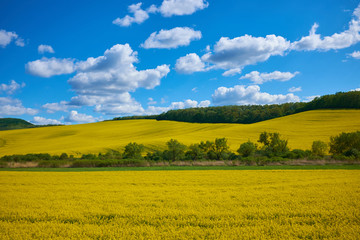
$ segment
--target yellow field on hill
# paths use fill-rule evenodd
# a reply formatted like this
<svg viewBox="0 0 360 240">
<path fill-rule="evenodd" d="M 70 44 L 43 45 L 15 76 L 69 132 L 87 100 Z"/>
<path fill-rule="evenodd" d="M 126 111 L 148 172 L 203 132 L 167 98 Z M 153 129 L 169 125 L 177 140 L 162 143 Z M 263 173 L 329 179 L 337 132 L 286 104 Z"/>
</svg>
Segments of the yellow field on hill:
<svg viewBox="0 0 360 240">
<path fill-rule="evenodd" d="M 149 149 L 160 147 L 165 147 L 165 143 L 172 138 L 178 140 L 187 145 L 205 140 L 214 140 L 215 138 L 226 137 L 232 150 L 236 150 L 241 143 L 245 142 L 249 139 L 256 142 L 261 131 L 278 132 L 284 137 L 288 139 L 290 148 L 310 149 L 313 140 L 329 141 L 329 137 L 340 133 L 360 130 L 360 110 L 319 110 L 310 111 L 275 119 L 252 124 L 203 124 L 176 122 L 172 121 L 138 120 L 111 121 L 88 124 L 75 125 L 4 131 L 0 131 L 0 156 L 14 154 L 39 153 L 61 154 L 63 151 L 69 154 L 92 153 L 104 152 L 107 148 L 120 150 L 131 141 L 143 144 Z"/>
<path fill-rule="evenodd" d="M 359 170 L 284 170 L 265 171 L 259 170 L 251 171 L 227 170 L 219 171 L 210 170 L 206 171 L 138 171 L 64 172 L 0 172 L 1 189 L 0 194 L 0 239 L 223 239 L 360 239 L 360 196 L 359 185 L 360 179 Z"/>
</svg>

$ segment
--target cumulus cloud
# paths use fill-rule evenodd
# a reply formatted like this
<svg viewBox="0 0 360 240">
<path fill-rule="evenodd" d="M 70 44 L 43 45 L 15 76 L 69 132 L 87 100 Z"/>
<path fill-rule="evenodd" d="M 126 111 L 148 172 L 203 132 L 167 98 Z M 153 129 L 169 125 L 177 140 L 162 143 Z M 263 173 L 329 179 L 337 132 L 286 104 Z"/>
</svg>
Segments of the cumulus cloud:
<svg viewBox="0 0 360 240">
<path fill-rule="evenodd" d="M 306 98 L 302 101 L 305 102 L 309 102 L 315 99 L 316 98 L 321 96 L 319 95 L 312 95 L 314 96 L 310 96 L 304 97 Z"/>
<path fill-rule="evenodd" d="M 149 18 L 149 14 L 161 13 L 162 16 L 166 17 L 170 17 L 176 15 L 190 15 L 199 10 L 206 8 L 209 4 L 204 0 L 164 0 L 160 6 L 152 5 L 146 9 L 147 10 L 142 9 L 142 3 L 133 4 L 128 7 L 128 10 L 131 15 L 127 15 L 122 18 L 116 18 L 113 22 L 113 24 L 124 27 L 129 27 L 134 23 L 141 24 Z"/>
<path fill-rule="evenodd" d="M 233 76 L 237 74 L 240 74 L 242 70 L 241 68 L 234 68 L 229 70 L 228 70 L 223 73 L 222 76 Z"/>
<path fill-rule="evenodd" d="M 207 62 L 212 63 L 218 68 L 225 69 L 240 69 L 245 66 L 255 64 L 259 62 L 264 62 L 272 56 L 276 56 L 277 55 L 281 56 L 285 54 L 285 51 L 287 51 L 291 43 L 281 36 L 269 35 L 265 37 L 255 37 L 248 35 L 237 37 L 237 38 L 230 39 L 227 37 L 223 37 L 215 44 L 213 52 L 206 53 L 202 58 L 202 60 Z"/>
<path fill-rule="evenodd" d="M 360 59 L 360 51 L 355 51 L 352 53 L 348 55 L 356 59 Z"/>
<path fill-rule="evenodd" d="M 197 54 L 193 53 L 190 53 L 183 57 L 181 57 L 176 61 L 175 68 L 177 72 L 185 74 L 190 74 L 195 72 L 199 72 L 206 71 L 205 65 Z"/>
<path fill-rule="evenodd" d="M 70 109 L 68 108 L 75 108 L 79 106 L 72 105 L 68 102 L 66 101 L 62 101 L 58 103 L 47 103 L 42 106 L 43 109 L 47 109 L 45 110 L 49 113 L 54 113 L 60 111 L 66 112 Z"/>
<path fill-rule="evenodd" d="M 73 122 L 80 123 L 87 123 L 96 122 L 97 120 L 97 119 L 90 115 L 83 114 L 78 112 L 74 110 L 73 109 L 65 119 L 66 122 L 75 123 Z"/>
<path fill-rule="evenodd" d="M 221 87 L 217 88 L 212 96 L 212 102 L 216 105 L 248 105 L 253 104 L 257 105 L 272 104 L 278 104 L 288 102 L 296 102 L 300 101 L 300 98 L 291 93 L 284 95 L 280 94 L 276 95 L 272 95 L 268 93 L 260 91 L 260 87 L 257 85 L 247 86 L 237 85 L 229 88 L 225 87 Z"/>
<path fill-rule="evenodd" d="M 26 46 L 25 45 L 24 39 L 20 38 L 19 38 L 15 41 L 15 45 L 22 47 Z"/>
<path fill-rule="evenodd" d="M 170 70 L 168 65 L 162 65 L 158 66 L 154 69 L 137 70 L 133 63 L 138 63 L 137 52 L 133 51 L 128 44 L 122 45 L 118 44 L 105 51 L 104 55 L 96 58 L 89 58 L 85 61 L 78 62 L 76 67 L 77 71 L 76 75 L 68 81 L 72 88 L 78 95 L 72 98 L 69 104 L 79 106 L 95 106 L 95 111 L 110 115 L 127 114 L 140 114 L 144 111 L 140 103 L 136 102 L 131 96 L 129 92 L 133 92 L 138 88 L 152 89 L 161 84 L 160 80 L 168 74 Z"/>
<path fill-rule="evenodd" d="M 0 29 L 0 47 L 4 47 L 3 48 L 10 44 L 13 41 L 15 41 L 15 45 L 23 47 L 25 45 L 24 40 L 18 36 L 15 32 L 9 32 L 2 29 L 1 31 Z"/>
<path fill-rule="evenodd" d="M 266 82 L 274 80 L 281 81 L 287 81 L 295 77 L 300 72 L 293 72 L 295 73 L 288 72 L 284 72 L 276 71 L 269 73 L 261 73 L 257 71 L 253 71 L 239 78 L 242 79 L 248 79 L 252 81 L 253 83 L 258 84 L 262 84 L 265 82 Z"/>
<path fill-rule="evenodd" d="M 179 102 L 173 102 L 168 106 L 166 107 L 150 106 L 145 110 L 143 114 L 152 115 L 158 114 L 171 110 L 177 109 L 194 108 L 207 107 L 210 105 L 210 101 L 208 100 L 206 100 L 199 102 L 195 100 L 187 99 L 187 100 Z"/>
<path fill-rule="evenodd" d="M 77 63 L 77 74 L 72 78 L 68 82 L 79 95 L 86 96 L 110 96 L 136 90 L 138 88 L 152 89 L 160 84 L 160 79 L 166 76 L 170 70 L 168 65 L 161 65 L 154 69 L 149 69 L 138 71 L 133 64 L 138 61 L 137 56 L 137 52 L 134 52 L 128 44 L 122 45 L 118 44 L 105 51 L 104 55 L 96 58 L 89 58 L 85 61 Z"/>
<path fill-rule="evenodd" d="M 161 65 L 153 69 L 137 70 L 133 63 L 138 63 L 137 52 L 132 50 L 129 44 L 118 44 L 105 51 L 103 55 L 95 58 L 91 57 L 83 61 L 69 59 L 43 58 L 26 64 L 27 73 L 43 77 L 50 77 L 56 75 L 71 73 L 75 72 L 75 75 L 67 81 L 77 95 L 68 102 L 64 101 L 59 103 L 48 103 L 43 106 L 48 112 L 67 111 L 71 108 L 85 106 L 95 106 L 95 111 L 110 115 L 126 113 L 131 114 L 136 114 L 144 111 L 140 104 L 133 99 L 129 92 L 132 92 L 139 88 L 152 89 L 161 84 L 160 80 L 170 72 L 169 65 Z"/>
<path fill-rule="evenodd" d="M 113 24 L 125 27 L 127 27 L 133 24 L 134 23 L 140 24 L 149 18 L 148 12 L 143 10 L 141 7 L 142 5 L 141 1 L 140 3 L 130 5 L 128 8 L 128 11 L 134 16 L 126 15 L 125 17 L 121 18 L 116 18 L 113 22 Z M 153 6 L 150 10 L 152 13 L 154 10 Z"/>
<path fill-rule="evenodd" d="M 37 116 L 35 116 L 31 122 L 37 125 L 58 125 L 63 124 L 59 121 L 54 119 L 47 119 L 43 117 Z"/>
<path fill-rule="evenodd" d="M 189 45 L 191 41 L 201 39 L 202 35 L 200 31 L 196 31 L 191 28 L 185 27 L 178 27 L 168 30 L 161 30 L 158 32 L 153 32 L 146 41 L 142 44 L 141 45 L 142 47 L 147 49 L 154 48 L 165 49 L 169 49 L 176 48 L 180 46 L 187 46 Z"/>
<path fill-rule="evenodd" d="M 190 15 L 199 10 L 201 10 L 208 7 L 209 5 L 207 1 L 203 0 L 164 0 L 158 10 L 164 17 L 170 17 L 174 15 L 179 15 L 177 16 L 184 15 Z"/>
<path fill-rule="evenodd" d="M 38 53 L 43 54 L 47 52 L 48 53 L 55 53 L 52 47 L 53 46 L 48 45 L 44 45 L 42 44 L 38 46 Z"/>
<path fill-rule="evenodd" d="M 0 93 L 3 92 L 7 93 L 8 94 L 12 94 L 19 89 L 25 87 L 25 83 L 19 84 L 15 81 L 13 80 L 11 80 L 9 84 L 0 84 Z"/>
<path fill-rule="evenodd" d="M 298 41 L 293 42 L 291 45 L 291 49 L 301 51 L 306 51 L 319 50 L 324 51 L 340 49 L 346 48 L 351 46 L 359 42 L 360 42 L 360 3 L 359 6 L 354 10 L 353 15 L 353 19 L 349 23 L 349 28 L 341 33 L 336 33 L 330 36 L 321 37 L 321 35 L 316 33 L 316 31 L 319 26 L 317 23 L 314 23 L 310 31 L 308 36 L 303 37 Z"/>
<path fill-rule="evenodd" d="M 48 78 L 57 75 L 68 74 L 72 73 L 76 70 L 75 66 L 74 59 L 68 59 L 70 58 L 65 59 L 49 58 L 44 57 L 41 59 L 29 62 L 25 65 L 26 72 L 32 75 Z"/>
<path fill-rule="evenodd" d="M 358 88 L 350 90 L 351 91 L 360 91 L 360 88 Z"/>
<path fill-rule="evenodd" d="M 22 103 L 19 99 L 15 99 L 8 97 L 0 97 L 0 115 L 1 117 L 10 116 L 16 116 L 25 114 L 34 115 L 38 113 L 38 110 L 30 108 L 25 108 L 22 104 Z"/>
<path fill-rule="evenodd" d="M 157 100 L 156 102 L 153 98 L 149 97 L 151 98 L 148 98 L 148 103 L 146 104 L 150 105 L 154 105 L 157 104 Z"/>
<path fill-rule="evenodd" d="M 292 87 L 287 90 L 290 92 L 298 92 L 302 91 L 302 88 L 300 87 Z"/>
</svg>

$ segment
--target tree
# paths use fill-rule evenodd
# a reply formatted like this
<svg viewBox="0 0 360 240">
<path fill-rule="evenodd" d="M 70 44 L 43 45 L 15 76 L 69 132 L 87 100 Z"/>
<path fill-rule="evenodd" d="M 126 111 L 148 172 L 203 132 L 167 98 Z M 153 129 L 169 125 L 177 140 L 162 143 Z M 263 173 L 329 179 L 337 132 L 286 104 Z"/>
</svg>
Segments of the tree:
<svg viewBox="0 0 360 240">
<path fill-rule="evenodd" d="M 321 141 L 313 141 L 312 148 L 312 154 L 316 156 L 324 157 L 328 148 L 328 146 L 325 142 Z"/>
<path fill-rule="evenodd" d="M 144 150 L 144 146 L 142 144 L 138 144 L 135 142 L 131 143 L 130 143 L 125 146 L 124 157 L 124 158 L 131 159 L 140 159 L 142 158 L 142 154 L 141 154 Z"/>
<path fill-rule="evenodd" d="M 230 153 L 229 148 L 229 147 L 227 144 L 227 139 L 225 138 L 217 138 L 216 137 L 215 142 L 212 146 L 212 151 L 214 152 L 216 160 L 227 159 Z"/>
<path fill-rule="evenodd" d="M 204 159 L 204 156 L 207 154 L 200 148 L 199 144 L 192 144 L 189 146 L 189 150 L 185 153 L 187 159 L 196 160 Z"/>
<path fill-rule="evenodd" d="M 360 149 L 360 131 L 355 132 L 345 133 L 344 132 L 336 136 L 332 136 L 330 139 L 330 153 L 337 155 L 353 156 L 358 157 L 356 156 Z"/>
<path fill-rule="evenodd" d="M 276 132 L 274 133 L 268 133 L 265 131 L 260 134 L 258 142 L 263 143 L 263 151 L 264 149 L 266 155 L 270 157 L 274 156 L 278 156 L 285 153 L 289 151 L 288 146 L 287 148 L 288 141 L 283 139 L 281 139 L 280 134 Z"/>
<path fill-rule="evenodd" d="M 248 142 L 246 142 L 240 145 L 239 149 L 237 151 L 241 156 L 246 157 L 250 156 L 254 154 L 256 150 L 256 146 L 253 142 L 252 143 L 249 139 Z"/>
<path fill-rule="evenodd" d="M 166 143 L 168 147 L 168 151 L 164 151 L 164 156 L 165 154 L 167 159 L 168 157 L 168 160 L 177 161 L 175 160 L 180 160 L 184 158 L 184 152 L 186 148 L 187 147 L 183 144 L 174 139 L 171 139 Z"/>
</svg>

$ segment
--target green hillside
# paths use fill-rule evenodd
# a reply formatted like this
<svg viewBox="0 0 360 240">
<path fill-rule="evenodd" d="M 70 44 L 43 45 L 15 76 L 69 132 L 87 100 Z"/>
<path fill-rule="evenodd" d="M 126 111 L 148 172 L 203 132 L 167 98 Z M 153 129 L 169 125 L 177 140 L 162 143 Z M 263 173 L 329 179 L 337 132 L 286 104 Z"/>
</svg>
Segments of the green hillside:
<svg viewBox="0 0 360 240">
<path fill-rule="evenodd" d="M 11 130 L 16 129 L 31 128 L 35 126 L 35 125 L 24 120 L 15 118 L 0 118 L 0 131 L 3 130 Z"/>
</svg>

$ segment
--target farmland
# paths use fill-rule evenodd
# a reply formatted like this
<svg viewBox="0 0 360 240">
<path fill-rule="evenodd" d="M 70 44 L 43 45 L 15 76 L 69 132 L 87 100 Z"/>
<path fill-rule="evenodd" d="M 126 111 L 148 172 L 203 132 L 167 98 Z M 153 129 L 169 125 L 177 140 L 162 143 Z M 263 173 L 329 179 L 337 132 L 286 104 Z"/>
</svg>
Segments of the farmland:
<svg viewBox="0 0 360 240">
<path fill-rule="evenodd" d="M 255 171 L 239 170 L 216 170 L 200 171 L 107 171 L 85 172 L 14 172 L 0 171 L 0 181 L 2 185 L 0 196 L 2 203 L 0 207 L 0 239 L 62 239 L 66 238 L 99 239 L 194 239 L 198 238 L 221 239 L 358 239 L 360 235 L 360 176 L 358 170 L 259 170 Z"/>
<path fill-rule="evenodd" d="M 165 142 L 172 138 L 178 140 L 187 145 L 204 140 L 213 140 L 217 138 L 224 137 L 228 139 L 231 150 L 235 151 L 240 144 L 249 140 L 256 142 L 261 131 L 278 132 L 288 140 L 290 148 L 310 149 L 312 142 L 316 140 L 329 141 L 329 137 L 344 132 L 356 131 L 360 129 L 360 110 L 315 110 L 252 124 L 203 124 L 176 122 L 172 121 L 138 120 L 109 121 L 96 123 L 66 126 L 58 126 L 41 128 L 4 131 L 0 132 L 0 156 L 13 154 L 42 153 L 59 154 L 63 152 L 76 155 L 83 153 L 94 153 L 103 152 L 107 149 L 121 149 L 130 142 L 136 142 L 144 145 L 148 149 L 165 147 Z"/>
</svg>

